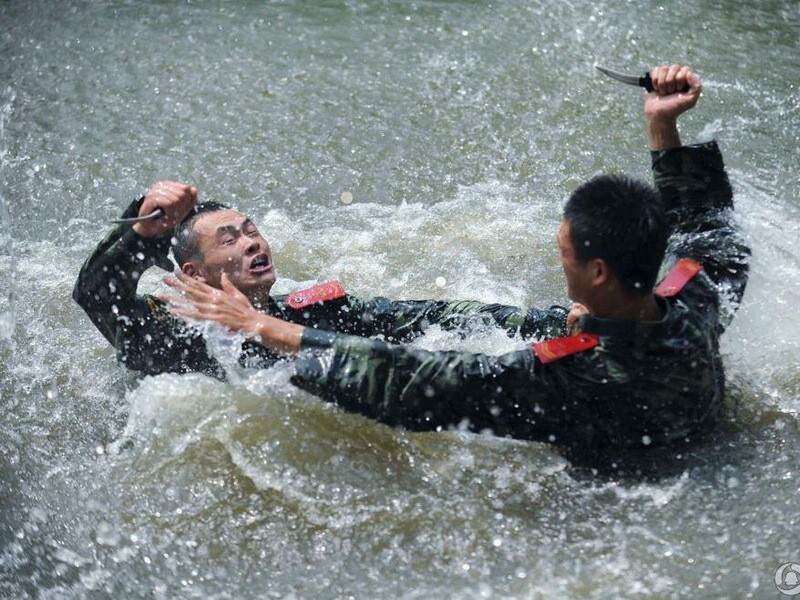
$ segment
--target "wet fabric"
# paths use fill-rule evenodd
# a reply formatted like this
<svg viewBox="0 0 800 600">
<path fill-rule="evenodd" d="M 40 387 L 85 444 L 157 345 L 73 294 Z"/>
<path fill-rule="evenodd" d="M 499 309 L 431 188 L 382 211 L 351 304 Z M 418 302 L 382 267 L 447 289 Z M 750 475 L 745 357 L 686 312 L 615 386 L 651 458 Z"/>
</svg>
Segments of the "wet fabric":
<svg viewBox="0 0 800 600">
<path fill-rule="evenodd" d="M 478 432 L 489 431 L 500 436 L 551 442 L 570 448 L 596 452 L 684 443 L 716 424 L 723 406 L 724 376 L 718 340 L 741 299 L 747 281 L 749 252 L 734 222 L 732 192 L 717 145 L 713 142 L 652 153 L 652 166 L 655 184 L 665 201 L 673 231 L 666 261 L 668 268 L 683 256 L 700 262 L 705 267 L 675 296 L 658 298 L 664 317 L 656 322 L 603 319 L 587 315 L 580 317 L 577 328 L 600 339 L 595 347 L 543 365 L 530 346 L 499 356 L 460 352 L 434 352 L 323 331 L 307 330 L 303 337 L 304 354 L 298 361 L 293 383 L 343 407 L 391 425 L 420 430 L 459 427 Z M 550 316 L 541 312 L 535 316 L 546 321 Z"/>
<path fill-rule="evenodd" d="M 170 372 L 182 373 L 197 371 L 225 380 L 225 368 L 209 353 L 203 333 L 182 319 L 174 317 L 164 303 L 153 295 L 137 295 L 137 284 L 145 270 L 155 265 L 171 272 L 173 265 L 169 259 L 170 237 L 144 238 L 135 233 L 129 225 L 119 225 L 109 233 L 83 265 L 73 291 L 73 298 L 85 311 L 97 328 L 116 349 L 119 361 L 130 369 L 149 375 Z M 510 333 L 535 338 L 557 335 L 564 330 L 567 312 L 564 308 L 522 310 L 515 307 L 469 301 L 446 301 L 424 300 L 393 301 L 382 297 L 363 300 L 351 295 L 303 306 L 294 301 L 298 293 L 270 297 L 265 313 L 309 328 L 336 331 L 361 336 L 381 336 L 389 342 L 407 342 L 433 323 L 447 329 L 466 328 L 476 322 L 489 321 L 506 329 Z M 264 368 L 275 363 L 280 357 L 256 342 L 245 340 L 238 363 L 243 367 Z M 122 217 L 136 216 L 142 199 L 129 205 Z"/>
</svg>

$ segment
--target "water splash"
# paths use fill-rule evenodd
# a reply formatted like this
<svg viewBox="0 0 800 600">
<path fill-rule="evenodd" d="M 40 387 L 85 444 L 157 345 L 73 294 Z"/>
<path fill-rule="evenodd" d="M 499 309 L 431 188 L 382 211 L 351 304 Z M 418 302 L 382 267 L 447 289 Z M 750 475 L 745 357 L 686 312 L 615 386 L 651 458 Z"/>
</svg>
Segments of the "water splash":
<svg viewBox="0 0 800 600">
<path fill-rule="evenodd" d="M 5 293 L 5 298 L 0 299 L 0 341 L 11 341 L 15 327 L 14 296 L 16 266 L 14 256 L 13 231 L 11 220 L 12 211 L 10 209 L 5 183 L 8 179 L 7 171 L 11 163 L 9 156 L 9 144 L 7 140 L 6 125 L 11 116 L 16 95 L 12 87 L 7 87 L 0 95 L 0 183 L 0 228 L 0 259 L 2 267 L 0 273 L 5 273 L 7 281 L 3 286 Z"/>
</svg>

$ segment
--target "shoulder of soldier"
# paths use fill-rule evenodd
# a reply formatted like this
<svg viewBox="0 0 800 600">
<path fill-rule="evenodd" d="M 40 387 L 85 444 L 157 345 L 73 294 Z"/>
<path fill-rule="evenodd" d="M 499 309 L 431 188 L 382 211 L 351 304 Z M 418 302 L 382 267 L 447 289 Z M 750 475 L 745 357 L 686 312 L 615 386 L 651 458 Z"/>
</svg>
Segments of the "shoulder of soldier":
<svg viewBox="0 0 800 600">
<path fill-rule="evenodd" d="M 531 349 L 541 363 L 547 364 L 575 354 L 590 350 L 599 345 L 600 339 L 596 335 L 582 333 L 577 335 L 555 338 L 532 344 Z"/>
<path fill-rule="evenodd" d="M 659 284 L 654 291 L 655 294 L 662 297 L 673 297 L 679 294 L 696 275 L 703 270 L 702 264 L 690 258 L 680 258 Z"/>
<path fill-rule="evenodd" d="M 346 298 L 347 294 L 345 290 L 339 281 L 330 281 L 290 293 L 286 295 L 274 297 L 278 304 L 294 310 L 299 310 L 311 307 L 317 305 L 324 305 L 325 303 Z"/>
</svg>

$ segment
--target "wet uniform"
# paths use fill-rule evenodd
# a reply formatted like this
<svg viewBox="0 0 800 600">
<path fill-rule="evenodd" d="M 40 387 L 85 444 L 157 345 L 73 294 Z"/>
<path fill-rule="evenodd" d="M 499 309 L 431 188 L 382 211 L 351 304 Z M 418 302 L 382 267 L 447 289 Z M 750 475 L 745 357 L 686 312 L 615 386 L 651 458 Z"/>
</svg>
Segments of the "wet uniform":
<svg viewBox="0 0 800 600">
<path fill-rule="evenodd" d="M 609 452 L 685 441 L 715 424 L 722 408 L 724 378 L 718 339 L 741 299 L 747 279 L 749 251 L 734 224 L 732 193 L 717 144 L 713 142 L 651 153 L 655 184 L 665 201 L 673 232 L 666 257 L 675 266 L 655 292 L 664 317 L 654 322 L 603 319 L 584 314 L 578 321 L 579 335 L 549 340 L 500 356 L 448 351 L 434 352 L 310 329 L 305 331 L 301 345 L 305 350 L 296 364 L 294 384 L 347 408 L 388 424 L 421 431 L 467 424 L 471 431 L 491 430 L 496 435 L 553 442 L 572 449 Z M 556 309 L 537 313 L 544 320 L 554 318 Z M 565 323 L 559 335 L 567 336 Z"/>
<path fill-rule="evenodd" d="M 167 372 L 182 373 L 196 371 L 224 379 L 225 371 L 222 365 L 207 349 L 205 336 L 182 320 L 173 316 L 156 296 L 136 294 L 138 281 L 145 270 L 154 265 L 170 271 L 174 268 L 168 257 L 171 237 L 145 238 L 135 233 L 129 225 L 119 225 L 112 230 L 82 266 L 72 297 L 85 311 L 99 330 L 116 349 L 119 360 L 129 368 L 151 375 Z M 449 329 L 467 327 L 475 319 L 488 320 L 501 326 L 511 333 L 536 338 L 551 336 L 563 328 L 567 312 L 563 309 L 532 309 L 524 311 L 514 307 L 468 301 L 392 301 L 381 297 L 363 300 L 347 294 L 338 282 L 330 282 L 284 296 L 272 296 L 264 313 L 304 326 L 364 336 L 382 336 L 390 342 L 408 341 L 433 323 Z M 279 357 L 258 343 L 245 341 L 238 361 L 242 366 L 262 368 L 273 364 Z M 126 210 L 123 217 L 138 215 L 141 199 Z"/>
</svg>

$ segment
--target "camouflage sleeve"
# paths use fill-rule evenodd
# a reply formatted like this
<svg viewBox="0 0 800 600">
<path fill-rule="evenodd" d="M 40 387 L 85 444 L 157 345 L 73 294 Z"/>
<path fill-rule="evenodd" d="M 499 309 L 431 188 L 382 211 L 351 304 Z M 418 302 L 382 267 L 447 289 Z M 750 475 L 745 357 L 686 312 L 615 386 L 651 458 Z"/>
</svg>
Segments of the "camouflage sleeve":
<svg viewBox="0 0 800 600">
<path fill-rule="evenodd" d="M 546 309 L 534 309 L 524 310 L 516 307 L 497 304 L 488 304 L 472 301 L 445 301 L 423 300 L 392 301 L 386 298 L 379 297 L 364 301 L 350 297 L 349 308 L 353 318 L 351 326 L 344 331 L 355 335 L 368 336 L 382 335 L 390 342 L 408 341 L 422 332 L 427 327 L 434 324 L 450 330 L 466 328 L 477 322 L 491 323 L 504 329 L 510 335 L 518 334 L 526 338 L 541 338 L 563 335 L 566 330 L 566 309 L 556 306 Z"/>
<path fill-rule="evenodd" d="M 689 257 L 701 263 L 714 284 L 721 303 L 722 312 L 721 325 L 726 326 L 740 302 L 747 282 L 750 251 L 734 219 L 732 191 L 716 141 L 707 143 L 652 152 L 654 182 L 665 202 L 673 232 L 669 242 L 668 257 L 671 263 L 682 257 Z"/>
<path fill-rule="evenodd" d="M 137 235 L 129 225 L 118 225 L 103 239 L 82 267 L 73 290 L 72 297 L 84 310 L 98 329 L 112 345 L 116 345 L 117 326 L 120 316 L 129 316 L 143 300 L 136 295 L 138 280 L 147 268 L 156 265 L 172 271 L 172 264 L 167 257 L 170 243 L 170 238 L 144 238 Z M 141 199 L 129 205 L 122 217 L 136 216 Z"/>
<path fill-rule="evenodd" d="M 536 438 L 536 425 L 530 418 L 538 412 L 537 405 L 561 396 L 552 388 L 554 384 L 536 374 L 538 363 L 529 348 L 498 356 L 458 352 L 432 352 L 410 347 L 391 345 L 381 341 L 311 330 L 303 334 L 303 351 L 295 364 L 294 384 L 342 407 L 391 425 L 417 430 L 428 430 L 458 426 L 475 431 L 490 429 L 497 435 Z"/>
<path fill-rule="evenodd" d="M 172 270 L 172 264 L 168 257 L 170 237 L 144 238 L 139 236 L 127 225 L 118 225 L 106 236 L 82 267 L 73 291 L 73 298 L 84 310 L 105 338 L 116 348 L 118 360 L 128 368 L 152 375 L 167 372 L 200 371 L 219 378 L 224 378 L 224 371 L 218 362 L 208 355 L 204 339 L 199 333 L 191 330 L 170 314 L 164 304 L 153 296 L 136 294 L 138 282 L 145 270 L 156 264 L 166 270 Z M 136 215 L 141 200 L 132 204 L 122 215 L 126 217 Z"/>
</svg>

